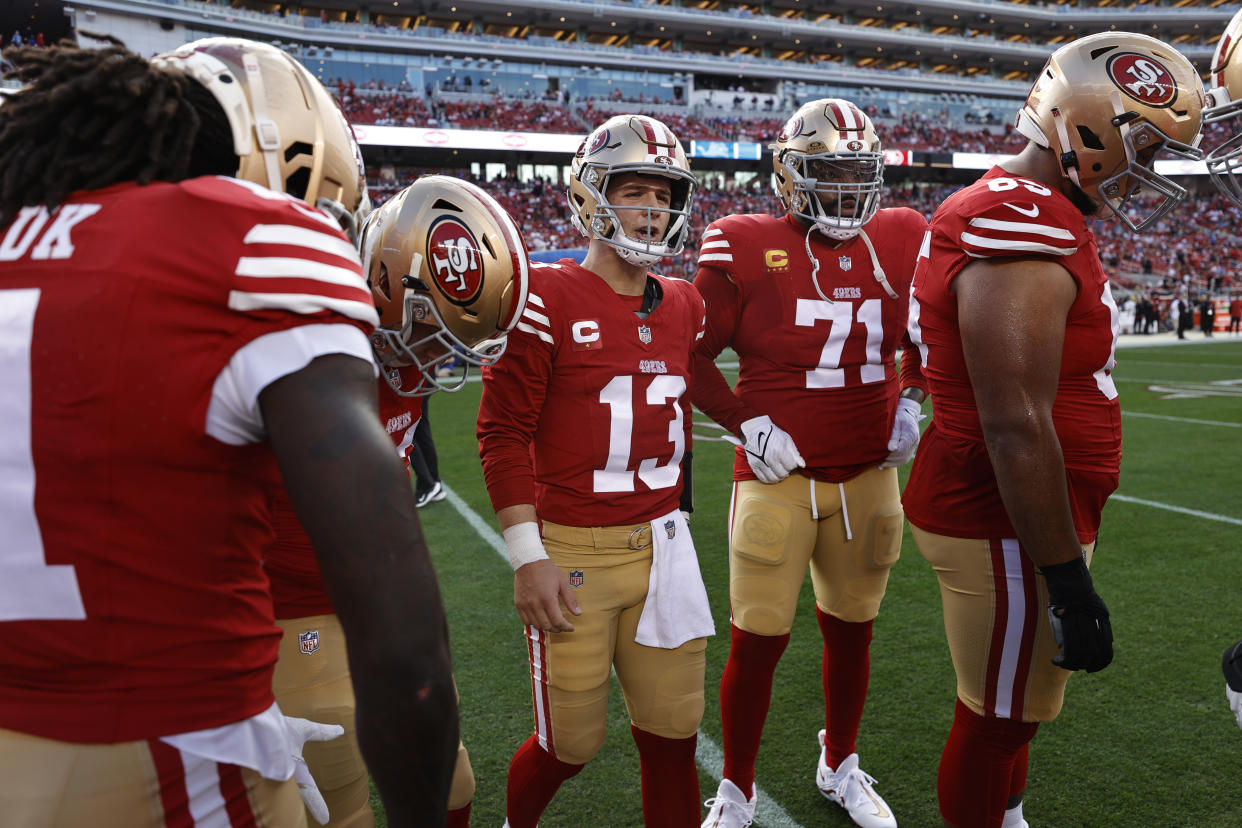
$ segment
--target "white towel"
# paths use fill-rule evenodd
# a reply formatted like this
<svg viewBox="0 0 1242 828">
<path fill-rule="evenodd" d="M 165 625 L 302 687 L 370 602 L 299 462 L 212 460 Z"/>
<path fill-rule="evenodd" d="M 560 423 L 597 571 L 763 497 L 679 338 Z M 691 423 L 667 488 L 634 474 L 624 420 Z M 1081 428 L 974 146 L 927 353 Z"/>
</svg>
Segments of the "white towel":
<svg viewBox="0 0 1242 828">
<path fill-rule="evenodd" d="M 690 640 L 713 635 L 715 631 L 705 588 L 698 565 L 697 555 L 685 517 L 678 508 L 652 522 L 653 558 L 646 602 L 637 626 L 635 642 L 647 646 L 673 650 Z"/>
</svg>

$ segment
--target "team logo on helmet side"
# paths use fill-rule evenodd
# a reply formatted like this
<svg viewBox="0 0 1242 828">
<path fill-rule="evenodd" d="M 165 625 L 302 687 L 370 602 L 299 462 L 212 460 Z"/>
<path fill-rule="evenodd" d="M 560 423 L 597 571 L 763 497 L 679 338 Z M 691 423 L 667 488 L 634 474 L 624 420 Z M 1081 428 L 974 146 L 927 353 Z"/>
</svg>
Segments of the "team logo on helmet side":
<svg viewBox="0 0 1242 828">
<path fill-rule="evenodd" d="M 434 221 L 428 231 L 426 247 L 430 262 L 430 269 L 436 286 L 449 301 L 457 305 L 469 305 L 479 296 L 484 282 L 483 266 L 478 243 L 472 231 L 455 216 L 443 216 Z"/>
<path fill-rule="evenodd" d="M 803 124 L 803 119 L 799 116 L 795 116 L 785 123 L 779 132 L 777 140 L 781 142 L 785 142 L 790 140 L 802 132 Z"/>
<path fill-rule="evenodd" d="M 1177 85 L 1172 75 L 1164 65 L 1151 56 L 1130 52 L 1124 52 L 1110 57 L 1107 66 L 1108 75 L 1115 85 L 1132 98 L 1146 105 L 1154 107 L 1166 107 L 1171 105 L 1177 94 Z"/>
<path fill-rule="evenodd" d="M 606 146 L 610 137 L 610 133 L 608 129 L 600 129 L 591 137 L 590 142 L 585 154 L 589 156 L 602 149 Z"/>
</svg>

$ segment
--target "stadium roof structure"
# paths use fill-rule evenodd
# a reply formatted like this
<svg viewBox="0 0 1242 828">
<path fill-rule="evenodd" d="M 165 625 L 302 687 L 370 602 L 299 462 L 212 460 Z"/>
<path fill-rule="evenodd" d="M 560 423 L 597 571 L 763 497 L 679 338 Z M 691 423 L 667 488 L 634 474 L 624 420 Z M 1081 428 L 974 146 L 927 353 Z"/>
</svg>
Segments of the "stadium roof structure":
<svg viewBox="0 0 1242 828">
<path fill-rule="evenodd" d="M 510 0 L 398 0 L 371 2 L 352 0 L 313 0 L 300 6 L 301 13 L 320 11 L 407 28 L 432 27 L 455 33 L 491 34 L 519 38 L 546 36 L 572 47 L 573 43 L 651 47 L 666 53 L 693 52 L 785 59 L 842 61 L 852 65 L 902 68 L 907 66 L 951 74 L 983 74 L 1027 81 L 1055 45 L 1075 37 L 1111 28 L 1152 34 L 1180 48 L 1205 71 L 1214 41 L 1239 6 L 1189 0 L 1127 4 L 1106 0 L 1096 4 L 1008 2 L 1001 0 L 930 0 L 890 2 L 883 0 L 765 0 L 761 3 L 720 0 L 637 0 L 539 0 L 516 7 Z"/>
<path fill-rule="evenodd" d="M 1049 53 L 1067 39 L 1109 28 L 1148 32 L 1174 43 L 1205 73 L 1217 37 L 1238 7 L 1233 5 L 1146 5 L 1094 7 L 973 0 L 932 0 L 886 4 L 884 0 L 853 0 L 802 4 L 803 0 L 772 0 L 760 10 L 742 3 L 716 2 L 677 6 L 645 0 L 540 0 L 517 7 L 509 0 L 314 0 L 281 4 L 254 0 L 232 0 L 232 4 L 176 0 L 73 0 L 73 8 L 111 11 L 222 34 L 253 36 L 257 29 L 292 46 L 372 50 L 376 53 L 483 57 L 527 62 L 683 73 L 779 83 L 788 80 L 1020 98 Z"/>
</svg>

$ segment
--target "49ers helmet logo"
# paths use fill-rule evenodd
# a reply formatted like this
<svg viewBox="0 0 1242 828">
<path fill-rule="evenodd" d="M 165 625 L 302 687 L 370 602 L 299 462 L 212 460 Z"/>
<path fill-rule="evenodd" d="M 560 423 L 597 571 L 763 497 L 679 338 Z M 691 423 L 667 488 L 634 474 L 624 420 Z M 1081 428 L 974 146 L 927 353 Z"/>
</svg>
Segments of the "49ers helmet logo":
<svg viewBox="0 0 1242 828">
<path fill-rule="evenodd" d="M 785 123 L 778 135 L 777 140 L 781 142 L 786 142 L 800 134 L 803 126 L 803 121 L 801 117 L 794 117 Z"/>
<path fill-rule="evenodd" d="M 1151 56 L 1128 52 L 1123 52 L 1110 58 L 1107 67 L 1110 79 L 1124 92 L 1133 99 L 1152 107 L 1166 107 L 1172 104 L 1177 94 L 1177 85 L 1172 75 L 1164 65 Z"/>
<path fill-rule="evenodd" d="M 603 148 L 607 144 L 610 134 L 609 129 L 599 129 L 590 139 L 590 143 L 586 151 L 586 155 L 591 155 Z"/>
<path fill-rule="evenodd" d="M 438 289 L 452 303 L 463 306 L 471 304 L 480 294 L 483 284 L 483 268 L 479 245 L 472 231 L 455 216 L 442 216 L 433 223 L 428 233 L 426 248 L 432 277 Z"/>
</svg>

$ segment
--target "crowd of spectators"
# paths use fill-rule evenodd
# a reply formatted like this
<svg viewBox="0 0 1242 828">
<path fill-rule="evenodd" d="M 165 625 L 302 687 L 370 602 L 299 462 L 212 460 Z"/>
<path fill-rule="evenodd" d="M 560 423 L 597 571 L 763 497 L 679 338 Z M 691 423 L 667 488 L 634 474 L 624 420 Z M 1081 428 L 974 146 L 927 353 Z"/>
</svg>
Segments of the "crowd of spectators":
<svg viewBox="0 0 1242 828">
<path fill-rule="evenodd" d="M 1219 195 L 1194 197 L 1143 235 L 1130 232 L 1117 221 L 1097 222 L 1095 229 L 1104 268 L 1122 292 L 1187 293 L 1195 297 L 1203 292 L 1218 293 L 1240 286 L 1233 264 L 1242 259 L 1242 217 Z M 479 183 L 512 214 L 532 251 L 585 247 L 585 239 L 572 227 L 563 186 L 541 178 L 522 182 L 512 176 Z M 731 184 L 697 190 L 686 247 L 677 258 L 664 264 L 660 272 L 689 278 L 694 275 L 699 235 L 715 218 L 735 213 L 769 212 L 779 214 L 782 208 L 762 176 L 745 188 Z M 882 206 L 907 206 L 930 218 L 939 204 L 955 190 L 956 186 L 898 185 L 885 189 Z M 370 180 L 371 198 L 378 204 L 428 170 L 388 168 L 384 177 Z M 448 171 L 472 180 L 469 173 Z"/>
<path fill-rule="evenodd" d="M 420 94 L 406 88 L 390 88 L 377 83 L 361 89 L 340 80 L 333 85 L 347 117 L 352 123 L 422 127 L 470 129 L 496 129 L 521 132 L 584 133 L 615 110 L 614 106 L 589 100 L 568 108 L 554 101 L 514 99 L 492 96 L 455 100 Z M 946 112 L 907 114 L 891 119 L 874 107 L 866 107 L 876 121 L 886 148 L 921 151 L 955 151 L 993 153 L 1011 153 L 1020 150 L 1025 140 L 1008 125 L 1001 127 L 977 122 L 952 124 Z M 754 141 L 765 144 L 774 138 L 785 120 L 742 110 L 735 115 L 718 115 L 714 109 L 702 115 L 672 111 L 647 111 L 639 105 L 636 111 L 654 116 L 668 124 L 681 140 Z"/>
</svg>

